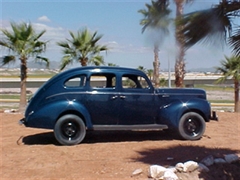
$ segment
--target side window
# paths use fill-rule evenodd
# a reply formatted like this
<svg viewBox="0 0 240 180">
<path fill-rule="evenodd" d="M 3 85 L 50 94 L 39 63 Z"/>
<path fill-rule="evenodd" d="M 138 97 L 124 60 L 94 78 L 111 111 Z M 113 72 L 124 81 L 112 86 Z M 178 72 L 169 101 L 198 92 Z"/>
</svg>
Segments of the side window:
<svg viewBox="0 0 240 180">
<path fill-rule="evenodd" d="M 145 78 L 141 76 L 128 74 L 126 74 L 122 76 L 122 87 L 125 89 L 145 89 L 149 88 L 149 85 Z"/>
<path fill-rule="evenodd" d="M 68 79 L 64 84 L 65 87 L 75 88 L 84 87 L 86 84 L 86 77 L 85 75 L 81 75 L 79 76 L 75 76 L 71 78 Z"/>
<path fill-rule="evenodd" d="M 144 77 L 138 76 L 138 80 L 140 83 L 142 87 L 142 88 L 147 89 L 151 88 L 150 87 L 147 81 Z"/>
<path fill-rule="evenodd" d="M 98 73 L 100 74 L 95 73 L 97 74 L 92 74 L 90 77 L 90 87 L 93 88 L 101 88 L 106 89 L 106 88 L 110 89 L 108 88 L 114 89 L 116 85 L 116 78 L 115 74 L 109 73 Z"/>
</svg>

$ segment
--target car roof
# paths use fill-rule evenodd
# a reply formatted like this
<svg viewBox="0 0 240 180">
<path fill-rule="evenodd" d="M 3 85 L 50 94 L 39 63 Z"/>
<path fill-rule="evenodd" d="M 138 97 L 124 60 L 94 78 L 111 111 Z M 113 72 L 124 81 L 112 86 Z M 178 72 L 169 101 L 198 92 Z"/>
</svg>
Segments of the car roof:
<svg viewBox="0 0 240 180">
<path fill-rule="evenodd" d="M 70 69 L 62 72 L 62 73 L 66 74 L 64 73 L 71 73 L 77 71 L 93 71 L 100 72 L 106 70 L 106 72 L 109 71 L 124 71 L 139 72 L 137 73 L 141 72 L 143 72 L 137 69 L 125 67 L 121 67 L 109 66 L 85 66 L 83 67 L 79 67 Z"/>
<path fill-rule="evenodd" d="M 94 72 L 99 73 L 116 73 L 120 72 L 125 73 L 132 73 L 140 75 L 145 75 L 145 73 L 143 71 L 136 69 L 125 67 L 106 66 L 86 66 L 84 67 L 79 67 L 70 69 L 62 72 L 56 75 L 56 78 L 64 77 L 65 75 L 76 74 L 80 72 L 85 73 L 90 73 Z"/>
<path fill-rule="evenodd" d="M 120 72 L 130 73 L 134 73 L 144 75 L 145 73 L 143 71 L 136 69 L 124 67 L 105 66 L 84 66 L 86 67 L 81 67 L 73 68 L 63 71 L 57 74 L 50 79 L 49 80 L 49 81 L 45 83 L 45 85 L 50 84 L 58 79 L 62 79 L 60 78 L 67 76 L 65 75 L 70 75 L 77 74 L 80 70 L 82 73 L 86 72 L 90 72 L 109 73 L 107 72 L 111 73 L 119 71 Z"/>
</svg>

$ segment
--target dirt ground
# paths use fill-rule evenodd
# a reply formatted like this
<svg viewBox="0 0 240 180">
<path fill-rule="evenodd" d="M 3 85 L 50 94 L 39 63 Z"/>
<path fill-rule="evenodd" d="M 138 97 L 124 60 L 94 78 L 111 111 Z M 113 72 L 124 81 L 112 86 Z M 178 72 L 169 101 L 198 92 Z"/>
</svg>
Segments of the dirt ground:
<svg viewBox="0 0 240 180">
<path fill-rule="evenodd" d="M 60 146 L 56 141 L 52 132 L 47 130 L 27 128 L 23 126 L 18 125 L 18 121 L 24 116 L 20 114 L 16 114 L 0 113 L 0 147 L 1 154 L 0 179 L 18 179 L 25 180 L 40 179 L 55 180 L 64 179 L 68 180 L 81 179 L 124 179 L 128 180 L 143 179 L 148 180 L 148 170 L 149 166 L 155 164 L 165 166 L 175 165 L 178 162 L 184 162 L 189 160 L 193 160 L 198 162 L 208 155 L 212 155 L 215 157 L 221 157 L 225 154 L 240 153 L 240 114 L 224 112 L 218 112 L 219 118 L 218 122 L 214 121 L 208 122 L 204 137 L 197 141 L 187 141 L 179 140 L 174 136 L 164 131 L 160 131 L 108 132 L 94 132 L 88 133 L 83 143 L 75 146 Z M 227 164 L 211 165 L 209 173 L 189 174 L 182 174 L 181 179 L 193 180 L 197 179 L 214 180 L 237 180 L 240 176 L 240 161 L 232 164 Z M 140 168 L 144 171 L 138 176 L 132 176 L 133 171 Z"/>
</svg>

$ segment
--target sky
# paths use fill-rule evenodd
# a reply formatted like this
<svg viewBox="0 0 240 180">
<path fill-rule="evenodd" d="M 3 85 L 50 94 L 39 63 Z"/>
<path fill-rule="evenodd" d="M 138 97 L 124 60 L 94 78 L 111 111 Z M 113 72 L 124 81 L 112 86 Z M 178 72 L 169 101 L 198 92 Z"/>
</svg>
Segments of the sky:
<svg viewBox="0 0 240 180">
<path fill-rule="evenodd" d="M 120 66 L 136 68 L 141 65 L 147 69 L 153 69 L 152 65 L 154 60 L 152 39 L 158 38 L 160 45 L 159 57 L 161 70 L 168 69 L 169 65 L 172 70 L 174 67 L 176 52 L 174 34 L 174 29 L 170 27 L 170 34 L 167 36 L 157 37 L 152 35 L 148 30 L 142 33 L 142 27 L 139 22 L 144 16 L 137 11 L 145 8 L 145 3 L 151 3 L 151 0 L 0 0 L 0 12 L 1 17 L 0 24 L 0 28 L 6 29 L 10 29 L 10 22 L 31 22 L 37 31 L 47 30 L 40 40 L 48 41 L 47 50 L 42 56 L 49 58 L 50 62 L 53 61 L 60 62 L 63 56 L 61 47 L 57 46 L 55 42 L 63 41 L 69 38 L 69 31 L 76 32 L 86 27 L 92 32 L 97 31 L 98 35 L 103 35 L 99 43 L 102 45 L 106 45 L 110 48 L 106 53 L 102 53 L 105 63 L 113 63 Z M 207 68 L 220 66 L 220 60 L 224 60 L 224 55 L 230 56 L 231 52 L 228 47 L 219 43 L 213 45 L 199 44 L 194 46 L 187 50 L 185 58 L 187 71 L 199 68 Z M 219 0 L 197 0 L 192 3 L 184 6 L 184 13 L 209 8 L 214 4 L 218 4 Z M 173 18 L 175 15 L 175 6 L 172 0 L 170 0 Z M 0 47 L 0 51 L 2 56 L 9 52 Z M 80 66 L 80 64 L 76 63 L 72 66 Z"/>
</svg>

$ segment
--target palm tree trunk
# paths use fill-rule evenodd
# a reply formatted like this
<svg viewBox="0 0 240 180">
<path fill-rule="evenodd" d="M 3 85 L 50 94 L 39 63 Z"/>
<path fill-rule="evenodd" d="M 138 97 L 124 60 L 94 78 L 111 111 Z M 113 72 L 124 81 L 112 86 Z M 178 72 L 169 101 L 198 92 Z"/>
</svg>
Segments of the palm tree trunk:
<svg viewBox="0 0 240 180">
<path fill-rule="evenodd" d="M 177 57 L 175 64 L 175 83 L 176 87 L 183 87 L 184 85 L 185 67 L 185 63 L 184 60 L 183 60 L 179 58 L 179 60 Z M 181 56 L 180 54 L 179 57 Z"/>
<path fill-rule="evenodd" d="M 160 65 L 158 53 L 159 53 L 159 48 L 156 46 L 154 46 L 154 60 L 153 65 L 154 69 L 153 82 L 155 83 L 155 87 L 159 87 L 159 67 Z"/>
<path fill-rule="evenodd" d="M 24 112 L 27 104 L 26 97 L 26 88 L 27 72 L 27 68 L 26 59 L 27 58 L 23 57 L 21 59 L 20 57 L 21 63 L 20 68 L 21 72 L 20 77 L 21 80 L 20 85 L 20 99 L 19 108 L 19 112 Z"/>
<path fill-rule="evenodd" d="M 184 58 L 185 54 L 184 43 L 184 36 L 182 32 L 183 26 L 179 26 L 179 24 L 176 28 L 175 33 L 176 38 L 177 54 L 175 65 L 175 83 L 176 87 L 182 87 L 184 86 L 184 82 L 185 70 L 185 63 Z M 183 13 L 183 6 L 184 0 L 175 0 L 176 6 L 176 18 L 181 18 L 181 17 Z"/>
<path fill-rule="evenodd" d="M 240 110 L 240 106 L 239 91 L 239 86 L 240 84 L 238 80 L 235 80 L 234 83 L 234 99 L 235 103 L 234 112 L 238 112 L 239 114 Z"/>
</svg>

